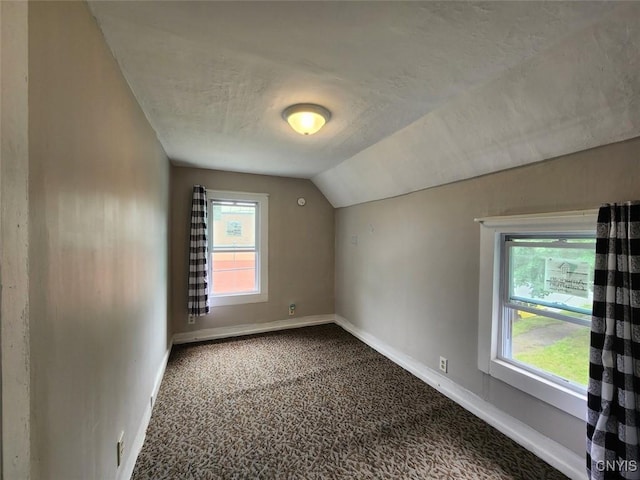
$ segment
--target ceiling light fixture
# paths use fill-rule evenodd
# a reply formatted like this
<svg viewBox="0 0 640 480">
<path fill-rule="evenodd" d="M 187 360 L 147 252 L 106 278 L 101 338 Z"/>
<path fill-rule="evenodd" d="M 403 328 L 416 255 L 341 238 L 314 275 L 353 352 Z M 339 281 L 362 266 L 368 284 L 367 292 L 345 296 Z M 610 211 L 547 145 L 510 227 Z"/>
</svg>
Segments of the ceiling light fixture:
<svg viewBox="0 0 640 480">
<path fill-rule="evenodd" d="M 303 135 L 311 135 L 319 131 L 331 117 L 330 111 L 320 105 L 312 104 L 296 104 L 288 107 L 283 111 L 282 116 L 295 131 Z"/>
</svg>

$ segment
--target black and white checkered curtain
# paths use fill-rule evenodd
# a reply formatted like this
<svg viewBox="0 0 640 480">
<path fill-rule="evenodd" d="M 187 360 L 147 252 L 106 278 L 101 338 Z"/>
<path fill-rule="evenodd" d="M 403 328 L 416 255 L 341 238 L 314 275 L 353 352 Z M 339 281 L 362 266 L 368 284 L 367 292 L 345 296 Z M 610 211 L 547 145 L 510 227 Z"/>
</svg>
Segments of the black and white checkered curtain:
<svg viewBox="0 0 640 480">
<path fill-rule="evenodd" d="M 189 273 L 188 284 L 189 288 L 188 301 L 188 312 L 190 316 L 200 316 L 210 313 L 208 290 L 208 241 L 206 188 L 200 185 L 194 185 L 193 190 L 189 254 Z"/>
<path fill-rule="evenodd" d="M 623 204 L 610 204 L 602 206 L 599 211 L 597 228 L 593 310 L 591 338 L 588 396 L 587 439 L 587 469 L 592 480 L 627 479 L 640 479 L 640 451 L 639 447 L 640 421 L 640 202 L 628 202 Z"/>
</svg>

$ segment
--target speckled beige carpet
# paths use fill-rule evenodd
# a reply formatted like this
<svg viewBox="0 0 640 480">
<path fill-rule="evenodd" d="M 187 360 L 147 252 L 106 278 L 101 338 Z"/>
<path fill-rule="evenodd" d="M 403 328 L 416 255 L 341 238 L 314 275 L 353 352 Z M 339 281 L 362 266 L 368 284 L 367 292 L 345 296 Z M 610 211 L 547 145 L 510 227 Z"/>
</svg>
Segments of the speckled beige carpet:
<svg viewBox="0 0 640 480">
<path fill-rule="evenodd" d="M 537 480 L 566 478 L 532 454 L 335 325 L 325 325 L 240 338 L 174 347 L 152 416 L 145 443 L 135 468 L 133 479 L 453 479 L 516 479 Z"/>
</svg>

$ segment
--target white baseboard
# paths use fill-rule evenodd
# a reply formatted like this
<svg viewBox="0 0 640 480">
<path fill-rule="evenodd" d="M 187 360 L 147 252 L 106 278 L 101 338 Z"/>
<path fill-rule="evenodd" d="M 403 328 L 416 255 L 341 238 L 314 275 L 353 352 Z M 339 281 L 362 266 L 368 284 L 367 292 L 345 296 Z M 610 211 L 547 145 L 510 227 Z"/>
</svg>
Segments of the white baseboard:
<svg viewBox="0 0 640 480">
<path fill-rule="evenodd" d="M 281 320 L 263 323 L 239 325 L 238 326 L 222 327 L 203 329 L 175 334 L 173 340 L 173 344 L 180 344 L 203 341 L 247 335 L 272 331 L 305 327 L 322 324 L 334 323 L 336 317 L 332 314 L 326 315 L 315 315 Z"/>
<path fill-rule="evenodd" d="M 542 459 L 564 474 L 574 480 L 583 480 L 587 478 L 584 458 L 571 450 L 558 443 L 504 412 L 475 394 L 407 355 L 391 347 L 381 340 L 357 327 L 341 316 L 335 314 L 335 323 L 343 328 L 377 351 L 457 403 Z"/>
<path fill-rule="evenodd" d="M 154 384 L 142 418 L 135 436 L 129 447 L 126 447 L 126 438 L 125 441 L 125 448 L 129 449 L 129 454 L 126 458 L 125 463 L 119 469 L 117 479 L 125 480 L 129 480 L 132 476 L 136 461 L 143 445 L 151 416 L 153 405 L 155 402 L 168 361 L 171 350 L 171 346 L 166 350 L 154 380 Z"/>
<path fill-rule="evenodd" d="M 150 408 L 152 409 L 155 403 L 167 365 L 171 350 L 171 344 L 166 352 L 164 356 L 160 367 L 156 375 L 152 392 L 150 398 Z"/>
</svg>

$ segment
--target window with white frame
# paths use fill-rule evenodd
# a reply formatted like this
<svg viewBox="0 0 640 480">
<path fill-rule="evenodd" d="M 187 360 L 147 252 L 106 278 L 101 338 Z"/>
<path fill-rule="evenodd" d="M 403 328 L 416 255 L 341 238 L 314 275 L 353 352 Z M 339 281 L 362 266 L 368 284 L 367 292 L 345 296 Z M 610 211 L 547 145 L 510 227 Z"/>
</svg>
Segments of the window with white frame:
<svg viewBox="0 0 640 480">
<path fill-rule="evenodd" d="M 478 365 L 481 370 L 526 392 L 582 419 L 586 410 L 586 389 L 588 380 L 590 327 L 594 276 L 596 211 L 552 214 L 486 218 L 478 220 L 481 224 L 481 243 Z"/>
<path fill-rule="evenodd" d="M 207 190 L 209 217 L 210 287 L 211 305 L 216 306 L 268 301 L 268 195 L 262 194 Z"/>
</svg>

